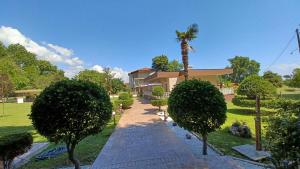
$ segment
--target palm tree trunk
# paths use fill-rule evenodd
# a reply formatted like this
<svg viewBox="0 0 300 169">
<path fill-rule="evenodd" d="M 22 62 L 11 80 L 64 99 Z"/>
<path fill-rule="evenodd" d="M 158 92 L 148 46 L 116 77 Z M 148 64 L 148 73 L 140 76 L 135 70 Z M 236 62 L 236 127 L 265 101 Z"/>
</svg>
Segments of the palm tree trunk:
<svg viewBox="0 0 300 169">
<path fill-rule="evenodd" d="M 185 80 L 188 80 L 188 44 L 186 40 L 182 40 L 181 44 L 182 56 L 182 60 L 184 67 L 184 74 Z"/>
<path fill-rule="evenodd" d="M 203 155 L 207 155 L 207 135 L 205 134 L 202 135 L 203 141 L 203 148 L 202 153 Z"/>
</svg>

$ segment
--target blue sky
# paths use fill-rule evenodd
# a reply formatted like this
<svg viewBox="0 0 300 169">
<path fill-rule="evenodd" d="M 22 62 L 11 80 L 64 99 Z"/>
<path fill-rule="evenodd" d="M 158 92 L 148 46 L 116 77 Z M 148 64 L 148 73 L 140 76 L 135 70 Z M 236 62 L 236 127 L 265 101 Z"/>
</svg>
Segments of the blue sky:
<svg viewBox="0 0 300 169">
<path fill-rule="evenodd" d="M 269 69 L 282 74 L 290 73 L 293 68 L 300 67 L 300 54 L 296 51 L 293 55 L 289 53 L 297 48 L 297 42 L 295 36 L 295 29 L 300 25 L 300 0 L 205 0 L 183 0 L 153 0 L 149 1 L 133 0 L 115 0 L 63 1 L 57 0 L 45 1 L 34 0 L 19 1 L 9 0 L 1 1 L 0 12 L 0 39 L 7 44 L 17 42 L 18 36 L 23 36 L 34 43 L 47 49 L 58 55 L 62 54 L 61 58 L 53 62 L 68 71 L 70 76 L 85 68 L 100 68 L 106 66 L 112 67 L 124 74 L 128 71 L 143 67 L 151 66 L 151 60 L 154 56 L 165 54 L 171 59 L 181 60 L 180 47 L 176 40 L 175 30 L 185 30 L 191 23 L 198 23 L 200 31 L 198 38 L 190 44 L 195 48 L 195 52 L 190 54 L 190 64 L 195 68 L 223 68 L 229 64 L 227 60 L 237 55 L 247 56 L 260 62 L 262 71 L 266 70 L 283 49 L 289 40 L 294 36 L 294 38 L 286 51 Z M 62 49 L 65 49 L 72 53 L 63 54 Z M 49 53 L 45 59 L 51 60 Z M 72 63 L 63 60 L 69 58 Z M 50 45 L 62 48 L 51 48 Z M 41 54 L 41 60 L 45 55 Z M 32 50 L 39 53 L 39 50 Z"/>
</svg>

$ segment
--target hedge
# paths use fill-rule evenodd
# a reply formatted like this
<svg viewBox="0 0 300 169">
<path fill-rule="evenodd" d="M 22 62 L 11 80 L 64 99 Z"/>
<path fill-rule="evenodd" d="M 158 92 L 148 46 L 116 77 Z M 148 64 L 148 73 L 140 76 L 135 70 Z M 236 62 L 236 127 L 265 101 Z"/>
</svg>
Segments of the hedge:
<svg viewBox="0 0 300 169">
<path fill-rule="evenodd" d="M 298 102 L 293 100 L 281 98 L 272 98 L 270 99 L 261 100 L 260 103 L 261 107 L 276 109 L 280 108 L 284 108 L 289 105 L 293 103 L 294 103 Z M 237 96 L 233 98 L 232 101 L 233 104 L 242 107 L 255 107 L 256 105 L 256 100 L 247 99 L 246 97 Z"/>
<path fill-rule="evenodd" d="M 119 107 L 120 104 L 122 104 L 122 109 L 129 109 L 133 103 L 135 101 L 131 98 L 129 99 L 123 100 L 117 99 L 119 100 L 115 100 L 114 105 L 115 103 L 116 107 Z"/>
<path fill-rule="evenodd" d="M 161 106 L 163 106 L 167 105 L 168 100 L 166 99 L 153 99 L 155 100 L 151 100 L 151 104 L 154 106 L 158 107 L 159 109 L 160 110 L 161 110 Z"/>
<path fill-rule="evenodd" d="M 33 138 L 31 134 L 29 133 L 20 133 L 18 134 L 13 134 L 5 136 L 0 138 L 0 160 L 3 161 L 3 167 L 4 169 L 8 169 L 11 168 L 11 164 L 14 158 L 19 155 L 24 154 L 31 146 L 33 142 Z"/>
</svg>

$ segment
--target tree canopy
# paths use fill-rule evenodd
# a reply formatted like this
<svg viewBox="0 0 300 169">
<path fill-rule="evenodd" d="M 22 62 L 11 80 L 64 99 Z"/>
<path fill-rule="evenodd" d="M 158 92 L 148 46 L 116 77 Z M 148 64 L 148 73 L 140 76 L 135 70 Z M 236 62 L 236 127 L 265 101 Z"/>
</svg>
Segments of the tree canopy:
<svg viewBox="0 0 300 169">
<path fill-rule="evenodd" d="M 181 126 L 188 130 L 193 131 L 202 135 L 204 143 L 203 146 L 203 154 L 206 155 L 207 153 L 207 147 L 206 142 L 208 133 L 212 132 L 221 127 L 221 125 L 225 122 L 226 118 L 226 111 L 227 109 L 225 100 L 223 94 L 213 85 L 210 82 L 197 80 L 187 80 L 180 83 L 175 86 L 170 95 L 168 102 L 168 111 L 173 120 Z"/>
<path fill-rule="evenodd" d="M 167 71 L 168 69 L 168 62 L 169 64 L 168 57 L 165 55 L 159 55 L 161 56 L 157 56 L 152 59 L 152 69 L 154 69 L 156 71 Z"/>
<path fill-rule="evenodd" d="M 253 99 L 257 96 L 264 97 L 269 96 L 276 93 L 276 89 L 274 85 L 273 87 L 273 84 L 257 75 L 251 75 L 243 80 L 240 84 L 238 88 L 237 93 L 240 95 L 245 95 L 249 98 Z"/>
<path fill-rule="evenodd" d="M 18 44 L 13 44 L 6 47 L 0 42 L 0 73 L 8 74 L 9 77 L 13 83 L 15 89 L 27 89 L 29 88 L 42 89 L 54 82 L 64 79 L 64 72 L 48 61 L 42 60 L 37 59 L 35 54 L 29 52 L 22 46 Z"/>
<path fill-rule="evenodd" d="M 81 140 L 90 135 L 93 135 L 99 133 L 110 119 L 112 112 L 112 104 L 109 96 L 106 90 L 97 84 L 86 81 L 70 80 L 63 80 L 51 85 L 43 90 L 41 94 L 36 98 L 32 106 L 30 117 L 35 128 L 39 133 L 47 138 L 51 141 L 56 143 L 62 141 L 66 143 L 67 148 L 70 161 L 74 164 L 76 169 L 79 169 L 80 163 L 74 156 L 74 151 L 75 147 Z"/>
<path fill-rule="evenodd" d="M 289 86 L 296 87 L 300 87 L 300 68 L 295 68 L 293 71 L 291 78 L 289 81 Z"/>
<path fill-rule="evenodd" d="M 257 61 L 253 60 L 250 60 L 249 57 L 238 56 L 234 56 L 236 57 L 229 59 L 230 64 L 230 68 L 234 69 L 233 70 L 233 72 L 230 76 L 229 74 L 228 77 L 232 82 L 239 83 L 244 79 L 249 76 L 252 75 L 258 75 L 258 73 L 260 69 L 260 65 Z"/>
<path fill-rule="evenodd" d="M 181 63 L 177 60 L 173 60 L 168 63 L 168 67 L 167 71 L 170 72 L 174 72 L 181 71 L 183 68 L 183 64 Z"/>
<path fill-rule="evenodd" d="M 282 85 L 283 81 L 282 78 L 279 74 L 269 71 L 265 72 L 264 71 L 263 78 L 264 79 L 268 81 L 274 85 L 276 87 L 282 87 Z"/>
<path fill-rule="evenodd" d="M 105 77 L 104 74 L 94 70 L 86 70 L 88 69 L 81 71 L 75 76 L 75 79 L 84 81 L 88 81 L 96 84 L 100 86 L 104 86 L 105 81 Z"/>
</svg>

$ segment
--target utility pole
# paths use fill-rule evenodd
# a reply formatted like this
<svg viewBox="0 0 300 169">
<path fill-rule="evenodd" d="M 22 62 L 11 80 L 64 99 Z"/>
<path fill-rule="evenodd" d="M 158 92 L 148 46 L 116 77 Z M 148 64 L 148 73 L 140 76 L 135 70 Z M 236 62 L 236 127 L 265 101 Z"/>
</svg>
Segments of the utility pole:
<svg viewBox="0 0 300 169">
<path fill-rule="evenodd" d="M 299 29 L 296 29 L 296 31 L 298 42 L 299 54 L 300 52 L 300 40 Z"/>
</svg>

